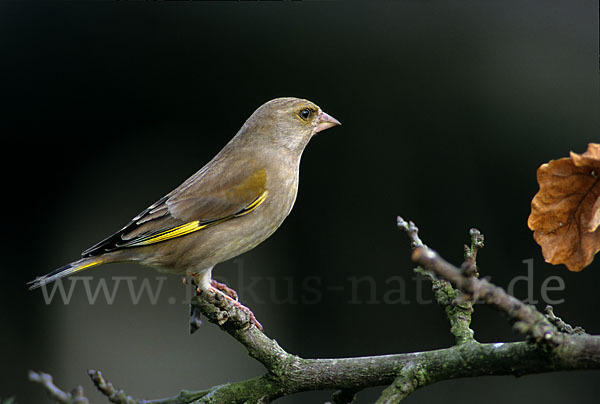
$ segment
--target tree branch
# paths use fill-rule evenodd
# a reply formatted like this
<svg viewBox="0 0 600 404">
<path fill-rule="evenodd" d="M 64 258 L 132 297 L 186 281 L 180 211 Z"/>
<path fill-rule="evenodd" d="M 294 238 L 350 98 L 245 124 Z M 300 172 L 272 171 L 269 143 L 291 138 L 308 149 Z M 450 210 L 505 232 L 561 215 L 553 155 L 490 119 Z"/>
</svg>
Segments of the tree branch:
<svg viewBox="0 0 600 404">
<path fill-rule="evenodd" d="M 57 402 L 63 404 L 89 404 L 88 399 L 84 396 L 83 389 L 81 386 L 76 387 L 71 393 L 67 393 L 62 390 L 53 383 L 53 379 L 51 375 L 46 373 L 41 372 L 29 371 L 28 375 L 28 379 L 33 382 L 41 384 L 47 392 L 50 397 Z"/>
<path fill-rule="evenodd" d="M 153 404 L 214 403 L 241 404 L 246 402 L 267 403 L 281 396 L 312 390 L 344 389 L 358 391 L 368 387 L 388 385 L 400 377 L 413 384 L 414 389 L 440 381 L 464 377 L 472 377 L 488 375 L 521 375 L 563 370 L 586 369 L 600 369 L 600 337 L 585 335 L 573 335 L 561 349 L 550 352 L 541 345 L 524 342 L 485 344 L 478 343 L 457 345 L 453 347 L 433 351 L 365 357 L 334 359 L 304 359 L 297 357 L 280 377 L 269 374 L 239 382 L 221 385 L 197 392 L 183 392 L 171 398 L 156 400 L 134 400 L 139 404 Z M 380 403 L 392 403 L 397 401 L 380 401 Z M 393 387 L 404 389 L 401 384 Z"/>
<path fill-rule="evenodd" d="M 548 320 L 553 324 L 562 332 L 569 334 L 585 334 L 585 330 L 581 327 L 577 326 L 578 327 L 574 327 L 564 322 L 561 318 L 556 316 L 553 311 L 553 307 L 550 305 L 546 305 L 545 310 L 546 314 L 545 315 Z"/>
<path fill-rule="evenodd" d="M 98 372 L 90 371 L 90 375 L 98 388 L 113 402 L 119 404 L 218 404 L 261 404 L 268 403 L 279 397 L 304 391 L 333 389 L 341 391 L 332 398 L 337 403 L 351 403 L 356 393 L 367 387 L 389 385 L 378 400 L 377 404 L 391 404 L 399 402 L 418 388 L 443 380 L 486 375 L 518 375 L 577 369 L 600 369 L 600 337 L 577 333 L 562 332 L 554 325 L 559 323 L 553 312 L 548 318 L 531 306 L 525 304 L 485 280 L 478 279 L 475 258 L 484 241 L 477 232 L 472 232 L 471 246 L 466 248 L 466 260 L 461 269 L 449 264 L 420 241 L 417 227 L 398 218 L 399 226 L 407 231 L 414 249 L 412 259 L 425 270 L 436 276 L 426 275 L 436 282 L 442 282 L 439 291 L 445 295 L 444 308 L 453 307 L 479 299 L 507 314 L 519 331 L 530 337 L 529 342 L 481 344 L 457 332 L 468 330 L 472 308 L 461 311 L 446 311 L 458 343 L 454 347 L 430 351 L 377 356 L 335 359 L 304 359 L 287 352 L 261 331 L 250 324 L 248 314 L 218 294 L 210 291 L 194 298 L 192 303 L 206 317 L 246 347 L 250 356 L 262 363 L 267 371 L 264 375 L 243 381 L 216 386 L 200 391 L 182 391 L 174 397 L 156 400 L 137 400 L 116 389 Z M 66 394 L 56 394 L 55 399 L 62 404 L 72 403 Z M 51 377 L 50 383 L 41 383 L 51 391 Z"/>
<path fill-rule="evenodd" d="M 545 341 L 551 342 L 556 345 L 560 345 L 565 340 L 565 334 L 561 333 L 552 323 L 532 305 L 528 305 L 509 295 L 501 288 L 494 285 L 484 279 L 477 279 L 469 276 L 443 259 L 434 251 L 425 247 L 419 247 L 413 251 L 412 256 L 413 261 L 420 265 L 425 269 L 444 279 L 448 280 L 453 286 L 471 296 L 475 300 L 481 300 L 490 306 L 505 313 L 513 322 L 516 330 L 533 338 L 536 342 Z"/>
</svg>

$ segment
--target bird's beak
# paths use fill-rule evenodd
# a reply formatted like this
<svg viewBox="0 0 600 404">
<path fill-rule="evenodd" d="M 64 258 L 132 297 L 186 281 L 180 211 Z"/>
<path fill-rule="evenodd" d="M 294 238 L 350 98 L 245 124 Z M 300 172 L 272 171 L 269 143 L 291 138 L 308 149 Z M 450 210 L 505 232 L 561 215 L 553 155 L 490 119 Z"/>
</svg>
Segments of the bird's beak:
<svg viewBox="0 0 600 404">
<path fill-rule="evenodd" d="M 318 116 L 317 121 L 317 125 L 314 130 L 314 134 L 329 128 L 335 126 L 341 125 L 341 123 L 336 119 L 324 112 L 321 112 Z"/>
</svg>

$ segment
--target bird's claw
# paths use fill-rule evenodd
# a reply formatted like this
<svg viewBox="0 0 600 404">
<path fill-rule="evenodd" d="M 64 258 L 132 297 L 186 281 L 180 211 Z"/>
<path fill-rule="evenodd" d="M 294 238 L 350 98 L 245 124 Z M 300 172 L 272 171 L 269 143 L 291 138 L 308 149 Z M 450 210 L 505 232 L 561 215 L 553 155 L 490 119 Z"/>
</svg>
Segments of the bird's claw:
<svg viewBox="0 0 600 404">
<path fill-rule="evenodd" d="M 257 327 L 261 331 L 263 330 L 263 326 L 256 318 L 253 312 L 249 308 L 245 306 L 228 294 L 218 289 L 213 287 L 215 300 L 219 301 L 226 300 L 230 302 L 232 306 L 248 314 L 249 319 L 249 323 Z M 227 320 L 227 319 L 223 320 L 223 325 Z M 222 325 L 220 319 L 218 324 Z M 237 297 L 237 294 L 234 295 Z M 228 286 L 227 289 L 232 290 L 228 288 Z"/>
<path fill-rule="evenodd" d="M 213 279 L 211 279 L 211 286 L 216 289 L 222 292 L 230 297 L 234 300 L 237 301 L 239 300 L 237 292 L 231 288 L 230 288 L 225 284 L 217 281 Z"/>
</svg>

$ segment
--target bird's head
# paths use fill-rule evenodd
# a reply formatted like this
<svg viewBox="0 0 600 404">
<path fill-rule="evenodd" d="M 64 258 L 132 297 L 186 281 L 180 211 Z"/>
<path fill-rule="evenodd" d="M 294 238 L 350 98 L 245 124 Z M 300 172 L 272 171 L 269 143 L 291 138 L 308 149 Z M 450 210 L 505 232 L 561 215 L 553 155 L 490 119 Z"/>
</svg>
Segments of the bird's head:
<svg viewBox="0 0 600 404">
<path fill-rule="evenodd" d="M 317 133 L 333 126 L 342 125 L 339 121 L 322 111 L 320 107 L 308 100 L 290 97 L 274 99 L 264 104 L 253 113 L 244 125 L 241 132 L 249 132 L 255 140 L 266 141 L 277 146 L 282 146 L 301 153 L 309 140 Z"/>
</svg>

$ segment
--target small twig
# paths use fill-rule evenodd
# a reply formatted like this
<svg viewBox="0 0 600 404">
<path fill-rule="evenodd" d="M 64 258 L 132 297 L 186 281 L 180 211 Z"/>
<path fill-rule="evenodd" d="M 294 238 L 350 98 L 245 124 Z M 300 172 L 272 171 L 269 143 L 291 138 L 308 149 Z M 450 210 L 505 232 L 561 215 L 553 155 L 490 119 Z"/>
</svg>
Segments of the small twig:
<svg viewBox="0 0 600 404">
<path fill-rule="evenodd" d="M 437 276 L 447 280 L 456 288 L 471 296 L 476 300 L 480 299 L 489 305 L 507 314 L 514 323 L 515 328 L 520 332 L 532 337 L 535 341 L 547 341 L 558 345 L 564 341 L 564 335 L 559 332 L 554 325 L 547 320 L 534 306 L 528 305 L 509 295 L 501 288 L 494 285 L 483 279 L 479 279 L 467 276 L 458 268 L 452 265 L 439 256 L 436 252 L 428 248 L 418 248 L 413 251 L 412 260 L 427 270 L 432 272 Z"/>
<path fill-rule="evenodd" d="M 471 301 L 463 299 L 463 295 L 460 290 L 453 288 L 450 282 L 443 279 L 436 279 L 432 284 L 432 289 L 437 302 L 443 307 L 450 325 L 450 333 L 454 336 L 457 345 L 474 342 L 474 331 L 470 328 L 471 318 L 474 309 Z M 420 269 L 424 272 L 428 271 Z"/>
<path fill-rule="evenodd" d="M 137 404 L 137 400 L 125 394 L 123 390 L 119 389 L 115 389 L 113 385 L 109 382 L 105 380 L 100 371 L 93 370 L 89 370 L 88 373 L 92 381 L 99 391 L 106 396 L 112 402 L 116 404 Z"/>
<path fill-rule="evenodd" d="M 472 228 L 470 231 L 471 242 L 470 246 L 464 244 L 464 255 L 465 261 L 462 266 L 463 271 L 466 276 L 478 277 L 478 270 L 476 262 L 478 250 L 484 247 L 484 237 L 478 229 Z"/>
<path fill-rule="evenodd" d="M 451 284 L 446 280 L 437 278 L 429 272 L 419 266 L 414 268 L 414 272 L 428 279 L 432 282 L 432 289 L 436 302 L 443 307 L 451 327 L 449 331 L 454 335 L 457 345 L 474 341 L 474 332 L 470 327 L 471 317 L 473 310 L 472 302 L 468 300 L 463 299 L 463 296 L 459 290 L 453 288 Z"/>
<path fill-rule="evenodd" d="M 73 399 L 72 403 L 75 404 L 89 404 L 89 400 L 84 396 L 83 386 L 77 386 L 72 392 Z"/>
<path fill-rule="evenodd" d="M 195 401 L 207 395 L 212 390 L 192 391 L 187 390 L 183 390 L 175 396 L 167 398 L 150 400 L 138 400 L 138 404 L 187 404 Z"/>
<path fill-rule="evenodd" d="M 469 343 L 474 341 L 474 331 L 470 328 L 471 318 L 473 311 L 472 303 L 468 299 L 464 299 L 459 290 L 453 288 L 449 282 L 443 279 L 438 279 L 430 272 L 424 270 L 420 267 L 415 267 L 414 272 L 428 279 L 432 282 L 432 289 L 436 302 L 443 307 L 451 327 L 450 330 L 454 336 L 457 344 Z M 468 250 L 467 256 L 467 248 L 465 245 L 465 262 L 469 262 L 468 266 L 474 268 L 476 274 L 476 261 L 477 249 L 483 247 L 483 236 L 475 229 L 471 229 L 471 246 Z M 427 248 L 419 237 L 417 226 L 411 221 L 408 222 L 398 215 L 397 220 L 397 226 L 408 234 L 411 241 L 411 246 L 413 250 L 416 248 Z"/>
<path fill-rule="evenodd" d="M 473 303 L 471 297 L 460 291 L 449 286 L 447 289 L 455 293 L 448 292 L 448 297 L 453 299 L 452 304 L 445 307 L 447 316 L 451 324 L 451 333 L 455 336 L 457 344 L 469 342 L 474 342 L 474 332 L 470 327 L 473 311 L 474 313 Z M 477 254 L 479 250 L 484 247 L 484 236 L 479 230 L 472 228 L 469 232 L 471 243 L 464 246 L 464 258 L 465 260 L 461 266 L 464 276 L 477 278 L 479 276 L 477 264 Z"/>
<path fill-rule="evenodd" d="M 186 404 L 199 399 L 208 394 L 211 390 L 193 391 L 183 390 L 175 396 L 167 398 L 150 400 L 134 399 L 133 397 L 126 395 L 122 389 L 117 389 L 108 381 L 104 377 L 100 371 L 90 370 L 87 372 L 92 381 L 99 391 L 106 396 L 108 400 L 116 404 Z"/>
<path fill-rule="evenodd" d="M 28 376 L 29 380 L 40 384 L 43 386 L 51 398 L 61 404 L 89 404 L 88 399 L 84 396 L 82 387 L 80 386 L 76 387 L 71 393 L 67 393 L 60 389 L 53 383 L 53 379 L 51 375 L 46 373 L 41 372 L 29 371 Z"/>
<path fill-rule="evenodd" d="M 579 326 L 573 327 L 567 323 L 562 320 L 561 318 L 556 316 L 553 311 L 553 307 L 551 305 L 547 305 L 545 308 L 546 315 L 545 313 L 546 318 L 558 328 L 561 332 L 569 334 L 586 334 L 585 330 Z"/>
<path fill-rule="evenodd" d="M 419 237 L 418 233 L 419 229 L 417 227 L 412 221 L 406 222 L 402 217 L 398 216 L 397 219 L 397 227 L 405 231 L 409 237 L 411 241 L 411 250 L 420 247 L 426 247 L 422 241 Z"/>
<path fill-rule="evenodd" d="M 383 392 L 375 404 L 395 404 L 399 403 L 415 391 L 419 387 L 428 384 L 424 377 L 425 372 L 413 363 L 409 363 L 400 373 L 400 374 Z"/>
</svg>

